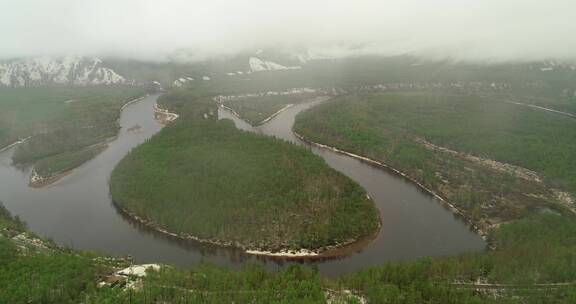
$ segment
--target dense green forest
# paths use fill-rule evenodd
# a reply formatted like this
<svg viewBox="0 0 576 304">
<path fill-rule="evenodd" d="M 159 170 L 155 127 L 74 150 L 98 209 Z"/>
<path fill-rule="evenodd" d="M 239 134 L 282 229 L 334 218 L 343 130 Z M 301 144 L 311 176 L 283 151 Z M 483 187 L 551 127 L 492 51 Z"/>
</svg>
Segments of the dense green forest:
<svg viewBox="0 0 576 304">
<path fill-rule="evenodd" d="M 509 90 L 472 95 L 443 90 L 342 96 L 298 116 L 295 130 L 313 140 L 387 162 L 447 198 L 487 233 L 495 249 L 484 252 L 403 262 L 389 262 L 340 277 L 322 278 L 312 265 L 282 267 L 277 273 L 250 264 L 237 271 L 204 264 L 185 269 L 164 265 L 159 272 L 150 272 L 137 287 L 97 287 L 99 282 L 130 263 L 126 260 L 61 248 L 28 232 L 23 223 L 0 207 L 0 303 L 365 303 L 576 303 L 576 220 L 560 202 L 552 188 L 576 192 L 573 119 L 504 102 L 517 101 L 576 113 L 576 100 L 562 91 L 574 87 L 574 71 L 542 72 L 531 64 L 482 65 L 424 61 L 405 56 L 397 58 L 352 58 L 344 60 L 312 62 L 300 70 L 258 73 L 243 77 L 226 77 L 229 66 L 216 61 L 194 72 L 198 65 L 116 63 L 119 68 L 153 81 L 161 73 L 162 81 L 169 84 L 174 77 L 209 75 L 213 81 L 197 82 L 188 88 L 175 90 L 159 100 L 160 105 L 180 114 L 180 118 L 131 153 L 112 174 L 111 191 L 118 204 L 166 228 L 197 235 L 210 234 L 243 241 L 262 240 L 284 245 L 265 234 L 291 236 L 290 245 L 312 247 L 342 239 L 344 235 L 364 235 L 375 228 L 376 212 L 360 187 L 333 171 L 303 148 L 236 130 L 229 121 L 218 122 L 212 95 L 249 93 L 298 87 L 348 87 L 391 82 L 434 82 L 473 81 L 513 83 Z M 118 109 L 125 100 L 140 94 L 139 90 L 93 94 L 101 88 L 44 88 L 0 90 L 0 147 L 32 134 L 50 131 L 20 151 L 23 161 L 35 162 L 38 172 L 49 174 L 86 160 L 99 151 L 77 149 L 116 134 Z M 425 147 L 422 140 L 444 147 L 529 168 L 544 176 L 544 183 L 519 177 L 515 172 L 498 170 L 459 156 Z M 274 113 L 284 101 L 248 105 L 246 113 Z M 78 126 L 98 124 L 103 131 L 78 130 Z M 241 69 L 243 62 L 239 61 L 232 69 Z M 248 221 L 256 214 L 261 222 Z M 220 77 L 211 69 L 217 65 Z M 258 225 L 270 231 L 257 231 Z M 308 188 L 299 182 L 303 177 Z"/>
<path fill-rule="evenodd" d="M 399 92 L 341 97 L 300 114 L 296 119 L 295 130 L 312 141 L 326 144 L 382 161 L 404 172 L 453 203 L 485 231 L 494 225 L 526 217 L 539 212 L 553 212 L 563 214 L 569 212 L 557 201 L 558 192 L 552 191 L 550 185 L 574 192 L 576 186 L 573 171 L 576 167 L 575 147 L 576 137 L 573 126 L 575 121 L 569 118 L 471 95 L 431 92 Z M 500 161 L 519 165 L 542 173 L 546 178 L 544 183 L 520 175 L 514 170 L 498 170 L 497 166 L 471 160 L 463 156 L 432 149 L 422 144 L 422 140 L 444 147 Z"/>
<path fill-rule="evenodd" d="M 231 121 L 219 121 L 214 115 L 217 105 L 209 98 L 195 98 L 193 92 L 180 91 L 162 96 L 161 103 L 173 107 L 172 103 L 181 101 L 193 110 L 187 111 L 183 107 L 178 113 L 182 114 L 176 122 L 166 127 L 147 142 L 131 151 L 114 170 L 110 181 L 112 197 L 119 206 L 169 231 L 244 248 L 273 251 L 307 249 L 318 249 L 359 239 L 375 232 L 379 225 L 378 212 L 361 187 L 343 175 L 328 167 L 323 160 L 306 149 L 281 140 L 237 130 Z"/>
<path fill-rule="evenodd" d="M 0 89 L 0 126 L 5 126 L 0 129 L 0 148 L 21 139 L 32 136 L 25 144 L 19 145 L 14 154 L 13 159 L 16 164 L 36 164 L 37 172 L 44 176 L 74 168 L 94 156 L 103 147 L 91 147 L 104 141 L 116 135 L 119 128 L 117 121 L 123 104 L 145 94 L 145 90 L 137 87 L 121 86 L 108 86 L 104 87 L 57 87 Z"/>
<path fill-rule="evenodd" d="M 29 233 L 22 222 L 12 217 L 2 206 L 0 213 L 0 303 L 242 303 L 327 303 L 328 299 L 342 303 L 398 303 L 573 303 L 576 299 L 576 239 L 576 223 L 570 218 L 554 215 L 542 215 L 505 225 L 493 233 L 498 250 L 445 258 L 429 258 L 408 262 L 391 262 L 337 278 L 323 278 L 311 267 L 299 265 L 285 267 L 277 273 L 266 271 L 261 267 L 248 264 L 238 271 L 202 264 L 189 269 L 179 269 L 165 265 L 157 272 L 151 271 L 135 288 L 125 288 L 122 284 L 111 287 L 98 287 L 98 283 L 116 271 L 130 265 L 128 260 L 111 258 L 88 252 L 79 252 L 57 247 Z"/>
<path fill-rule="evenodd" d="M 93 261 L 90 254 L 76 252 L 59 248 L 47 241 L 41 240 L 27 230 L 24 224 L 17 218 L 13 218 L 0 203 L 0 303 L 77 303 L 84 293 L 95 288 L 98 277 L 109 271 L 109 267 L 102 265 Z"/>
</svg>

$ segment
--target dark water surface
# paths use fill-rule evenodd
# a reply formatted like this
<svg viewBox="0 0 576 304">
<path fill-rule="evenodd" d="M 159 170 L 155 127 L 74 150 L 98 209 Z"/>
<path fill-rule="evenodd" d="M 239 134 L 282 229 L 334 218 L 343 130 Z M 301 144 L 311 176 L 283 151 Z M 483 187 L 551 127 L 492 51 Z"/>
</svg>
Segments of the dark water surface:
<svg viewBox="0 0 576 304">
<path fill-rule="evenodd" d="M 130 255 L 138 262 L 151 262 L 168 263 L 187 266 L 200 262 L 206 262 L 237 268 L 248 261 L 260 263 L 273 270 L 287 263 L 245 255 L 237 250 L 208 246 L 169 239 L 134 223 L 117 212 L 109 196 L 108 181 L 112 169 L 129 151 L 160 130 L 162 126 L 153 119 L 153 107 L 158 95 L 152 95 L 139 102 L 128 106 L 122 113 L 120 123 L 122 127 L 118 138 L 112 142 L 106 150 L 95 158 L 54 184 L 38 190 L 27 186 L 29 170 L 20 170 L 11 165 L 12 148 L 0 153 L 0 199 L 9 210 L 26 222 L 31 230 L 41 236 L 53 239 L 59 244 L 81 249 L 94 250 L 113 255 Z M 484 244 L 481 238 L 472 231 L 441 204 L 413 185 L 384 171 L 330 151 L 312 148 L 315 153 L 323 157 L 329 165 L 354 179 L 366 189 L 375 202 L 382 215 L 383 225 L 378 237 L 360 252 L 341 259 L 316 262 L 320 272 L 326 275 L 335 275 L 350 272 L 366 266 L 376 265 L 385 261 L 409 259 L 425 256 L 436 256 L 483 250 Z M 296 114 L 320 101 L 310 103 L 297 105 L 285 111 L 261 127 L 253 128 L 224 110 L 219 110 L 220 117 L 233 119 L 239 128 L 275 136 L 300 144 L 290 130 Z M 136 132 L 130 132 L 126 129 L 139 124 L 141 129 Z"/>
</svg>

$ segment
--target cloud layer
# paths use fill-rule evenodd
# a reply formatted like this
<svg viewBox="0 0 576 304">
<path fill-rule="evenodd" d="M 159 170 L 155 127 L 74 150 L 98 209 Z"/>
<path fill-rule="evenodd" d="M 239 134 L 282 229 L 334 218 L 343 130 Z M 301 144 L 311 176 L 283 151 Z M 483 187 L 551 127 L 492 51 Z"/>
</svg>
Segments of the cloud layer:
<svg viewBox="0 0 576 304">
<path fill-rule="evenodd" d="M 509 60 L 556 58 L 576 58 L 576 3 L 572 0 L 527 1 L 523 0 L 357 0 L 353 1 L 301 0 L 281 1 L 273 0 L 99 0 L 5 0 L 0 3 L 0 59 L 27 56 L 76 54 L 85 55 L 112 55 L 145 59 L 162 60 L 181 50 L 193 52 L 194 58 L 230 54 L 247 49 L 275 47 L 320 49 L 326 51 L 345 50 L 357 52 L 389 54 L 407 53 L 460 59 Z"/>
</svg>

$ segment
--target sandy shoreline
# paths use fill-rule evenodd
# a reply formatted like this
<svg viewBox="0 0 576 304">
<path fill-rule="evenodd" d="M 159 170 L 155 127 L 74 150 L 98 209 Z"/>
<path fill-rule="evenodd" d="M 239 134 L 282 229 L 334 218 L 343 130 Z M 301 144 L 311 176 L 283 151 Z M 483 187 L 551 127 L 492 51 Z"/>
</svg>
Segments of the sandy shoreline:
<svg viewBox="0 0 576 304">
<path fill-rule="evenodd" d="M 40 188 L 53 184 L 62 178 L 70 174 L 74 171 L 75 168 L 72 169 L 63 171 L 51 175 L 47 177 L 40 176 L 34 169 L 32 171 L 29 178 L 28 186 L 32 188 Z"/>
</svg>

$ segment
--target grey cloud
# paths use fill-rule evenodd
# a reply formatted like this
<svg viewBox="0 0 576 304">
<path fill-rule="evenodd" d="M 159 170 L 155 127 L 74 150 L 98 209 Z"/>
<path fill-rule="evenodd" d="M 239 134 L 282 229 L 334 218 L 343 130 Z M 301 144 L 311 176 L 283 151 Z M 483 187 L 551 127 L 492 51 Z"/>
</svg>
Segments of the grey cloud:
<svg viewBox="0 0 576 304">
<path fill-rule="evenodd" d="M 191 49 L 197 58 L 234 53 L 245 49 L 261 47 L 303 47 L 341 54 L 369 53 L 388 54 L 409 53 L 439 57 L 450 57 L 458 59 L 509 60 L 556 58 L 574 58 L 576 53 L 576 17 L 576 5 L 575 1 L 559 0 L 542 1 L 536 0 L 396 0 L 380 1 L 358 0 L 354 1 L 296 0 L 287 1 L 255 0 L 236 1 L 216 0 L 207 1 L 163 0 L 3 0 L 0 4 L 0 58 L 45 55 L 79 54 L 84 55 L 112 55 L 155 60 L 161 60 L 178 50 Z M 362 46 L 351 51 L 349 45 Z"/>
</svg>

